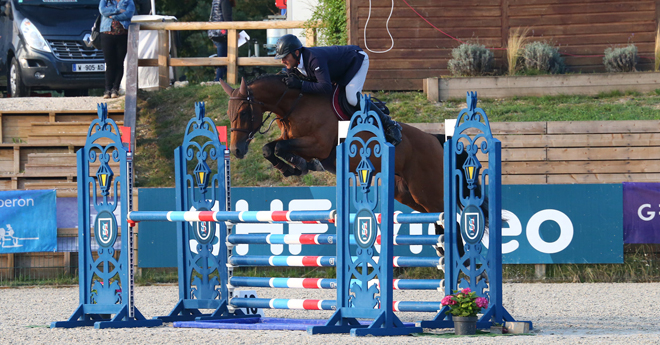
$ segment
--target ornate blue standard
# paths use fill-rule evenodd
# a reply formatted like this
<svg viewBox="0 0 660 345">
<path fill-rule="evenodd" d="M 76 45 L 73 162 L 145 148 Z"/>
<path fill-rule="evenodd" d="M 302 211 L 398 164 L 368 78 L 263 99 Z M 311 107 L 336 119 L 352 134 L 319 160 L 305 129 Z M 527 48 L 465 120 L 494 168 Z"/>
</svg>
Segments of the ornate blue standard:
<svg viewBox="0 0 660 345">
<path fill-rule="evenodd" d="M 229 312 L 228 303 L 231 297 L 227 286 L 231 273 L 227 267 L 227 228 L 224 222 L 177 222 L 178 273 L 179 279 L 179 301 L 169 315 L 156 318 L 167 322 L 193 320 L 231 318 L 245 316 L 240 310 Z M 226 211 L 229 204 L 229 195 L 228 152 L 224 145 L 220 144 L 217 130 L 212 120 L 205 116 L 205 103 L 195 103 L 196 118 L 191 119 L 187 125 L 183 142 L 175 151 L 176 202 L 178 211 L 188 211 L 192 209 L 199 211 L 210 211 L 217 205 L 216 211 Z M 211 314 L 204 314 L 198 309 L 215 309 Z M 216 168 L 214 174 L 207 161 Z M 192 173 L 188 169 L 194 165 Z"/>
<path fill-rule="evenodd" d="M 361 109 L 352 116 L 346 141 L 337 147 L 337 310 L 324 326 L 310 326 L 307 332 L 311 334 L 336 333 L 350 333 L 354 336 L 377 335 L 406 335 L 423 331 L 420 327 L 405 327 L 393 311 L 393 268 L 393 237 L 394 147 L 384 139 L 382 125 L 376 113 L 368 108 L 370 104 L 368 96 L 360 96 Z M 373 257 L 378 255 L 374 246 L 378 229 L 375 213 L 380 200 L 379 212 L 382 214 L 380 259 L 377 264 Z M 361 325 L 357 318 L 374 319 L 370 325 Z M 351 253 L 349 236 L 353 236 L 358 246 L 353 246 L 355 253 Z M 351 207 L 356 210 L 355 220 L 352 227 L 350 220 Z M 369 286 L 368 282 L 378 277 L 381 289 L 374 285 Z M 372 160 L 380 163 L 379 169 L 375 169 Z M 350 163 L 359 161 L 356 167 L 351 167 Z M 362 282 L 357 284 L 355 280 Z"/>
<path fill-rule="evenodd" d="M 60 327 L 68 328 L 94 325 L 96 329 L 105 328 L 147 327 L 162 325 L 162 320 L 147 320 L 134 305 L 133 292 L 133 232 L 127 225 L 126 217 L 132 196 L 131 183 L 128 179 L 131 160 L 130 153 L 122 144 L 119 130 L 115 122 L 107 117 L 107 104 L 98 104 L 98 118 L 91 122 L 84 148 L 77 152 L 78 201 L 79 227 L 79 294 L 80 304 L 68 320 L 51 323 L 51 328 Z M 113 179 L 114 174 L 109 164 L 110 160 L 119 163 L 121 180 Z M 93 197 L 92 204 L 98 213 L 90 225 L 90 192 Z M 120 206 L 120 225 L 123 233 L 119 239 L 117 219 L 113 212 Z M 117 240 L 121 240 L 121 251 L 116 260 L 114 246 Z M 94 259 L 92 247 L 92 240 L 98 244 L 98 258 Z M 98 165 L 96 172 L 90 171 L 90 164 Z M 118 195 L 125 199 L 119 204 Z"/>
<path fill-rule="evenodd" d="M 489 300 L 489 304 L 477 324 L 477 328 L 488 328 L 495 322 L 501 324 L 506 321 L 515 321 L 502 305 L 501 212 L 501 142 L 492 136 L 488 119 L 484 111 L 477 107 L 477 94 L 469 91 L 467 97 L 468 108 L 462 110 L 459 114 L 453 137 L 445 143 L 444 149 L 445 191 L 445 248 L 449 248 L 445 253 L 445 295 L 453 294 L 453 290 L 468 288 Z M 453 328 L 452 316 L 445 313 L 450 307 L 443 307 L 432 321 L 424 321 L 419 324 L 426 328 Z M 465 242 L 465 253 L 461 257 L 455 243 L 460 231 Z M 483 169 L 477 157 L 479 151 L 488 156 L 488 168 Z M 488 246 L 487 253 L 482 243 L 483 236 L 488 236 Z M 462 159 L 466 159 L 462 166 L 457 166 Z M 460 219 L 455 217 L 460 212 Z"/>
</svg>

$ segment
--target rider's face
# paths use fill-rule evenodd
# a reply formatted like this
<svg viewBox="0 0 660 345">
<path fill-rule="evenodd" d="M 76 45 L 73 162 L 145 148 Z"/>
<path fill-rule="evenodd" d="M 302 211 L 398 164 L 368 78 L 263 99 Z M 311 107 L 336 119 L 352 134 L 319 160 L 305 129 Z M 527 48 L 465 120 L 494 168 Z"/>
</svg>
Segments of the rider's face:
<svg viewBox="0 0 660 345">
<path fill-rule="evenodd" d="M 282 59 L 282 63 L 286 66 L 287 69 L 291 69 L 297 66 L 299 62 L 298 61 L 299 51 L 297 50 L 293 53 L 291 53 L 287 55 Z"/>
</svg>

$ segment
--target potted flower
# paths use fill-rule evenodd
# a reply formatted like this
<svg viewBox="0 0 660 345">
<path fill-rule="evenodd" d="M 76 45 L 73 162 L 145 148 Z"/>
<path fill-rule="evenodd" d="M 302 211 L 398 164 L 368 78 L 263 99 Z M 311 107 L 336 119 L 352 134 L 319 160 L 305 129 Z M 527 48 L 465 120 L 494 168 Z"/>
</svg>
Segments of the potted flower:
<svg viewBox="0 0 660 345">
<path fill-rule="evenodd" d="M 455 334 L 460 335 L 472 335 L 476 333 L 476 323 L 478 319 L 477 315 L 482 309 L 488 307 L 488 299 L 481 297 L 477 297 L 476 292 L 472 292 L 470 288 L 465 288 L 461 290 L 455 290 L 454 294 L 445 296 L 440 303 L 444 306 L 449 306 L 450 310 L 446 311 L 447 315 L 451 314 L 454 324 Z"/>
</svg>

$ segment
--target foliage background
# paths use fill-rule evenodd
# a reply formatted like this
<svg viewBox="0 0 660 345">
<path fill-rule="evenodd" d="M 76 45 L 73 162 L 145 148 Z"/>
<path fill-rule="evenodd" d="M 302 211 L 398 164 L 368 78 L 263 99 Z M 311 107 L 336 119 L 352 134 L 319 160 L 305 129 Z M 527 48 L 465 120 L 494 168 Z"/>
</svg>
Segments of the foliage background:
<svg viewBox="0 0 660 345">
<path fill-rule="evenodd" d="M 157 14 L 175 16 L 179 22 L 190 22 L 209 21 L 212 0 L 158 0 L 156 4 Z M 207 57 L 216 53 L 216 48 L 208 37 L 206 31 L 179 31 L 177 39 L 178 53 L 180 57 Z M 275 5 L 275 0 L 239 0 L 233 10 L 233 21 L 257 21 L 266 20 L 269 15 L 279 14 L 279 10 Z M 188 80 L 194 83 L 213 80 L 216 71 L 213 67 L 183 67 L 182 70 Z M 248 48 L 254 55 L 254 40 L 260 45 L 260 56 L 266 52 L 262 45 L 266 43 L 266 30 L 246 30 L 252 41 L 239 48 L 239 56 L 248 56 Z M 239 74 L 248 75 L 252 70 L 240 69 Z"/>
<path fill-rule="evenodd" d="M 318 46 L 346 45 L 348 40 L 347 29 L 346 4 L 344 0 L 320 0 L 312 16 L 305 26 L 307 28 L 311 27 L 313 23 L 320 21 L 323 23 L 318 31 Z"/>
</svg>

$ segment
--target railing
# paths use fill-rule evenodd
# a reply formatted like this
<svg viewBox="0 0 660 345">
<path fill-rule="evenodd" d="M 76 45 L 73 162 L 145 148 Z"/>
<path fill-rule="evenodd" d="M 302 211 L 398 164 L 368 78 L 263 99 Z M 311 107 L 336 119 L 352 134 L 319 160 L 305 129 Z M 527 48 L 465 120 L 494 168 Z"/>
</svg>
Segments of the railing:
<svg viewBox="0 0 660 345">
<path fill-rule="evenodd" d="M 270 29 L 289 29 L 302 28 L 305 22 L 301 21 L 254 21 L 250 22 L 186 22 L 138 23 L 141 30 L 159 30 L 159 50 L 157 59 L 142 59 L 138 60 L 138 66 L 159 66 L 159 88 L 166 88 L 170 83 L 168 71 L 170 66 L 227 66 L 227 81 L 234 84 L 238 82 L 238 66 L 282 66 L 281 62 L 270 57 L 238 57 L 238 34 L 239 30 Z M 173 58 L 169 56 L 169 40 L 165 39 L 169 36 L 169 31 L 199 30 L 209 30 L 212 29 L 227 29 L 227 57 L 219 57 L 211 58 L 207 57 Z M 306 33 L 308 46 L 314 45 L 316 40 L 316 29 L 308 29 Z"/>
</svg>

